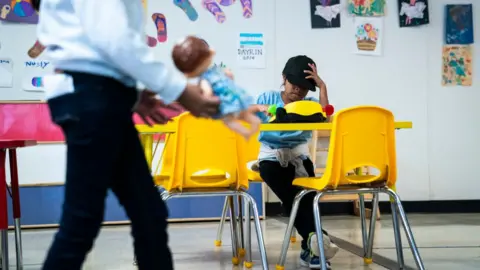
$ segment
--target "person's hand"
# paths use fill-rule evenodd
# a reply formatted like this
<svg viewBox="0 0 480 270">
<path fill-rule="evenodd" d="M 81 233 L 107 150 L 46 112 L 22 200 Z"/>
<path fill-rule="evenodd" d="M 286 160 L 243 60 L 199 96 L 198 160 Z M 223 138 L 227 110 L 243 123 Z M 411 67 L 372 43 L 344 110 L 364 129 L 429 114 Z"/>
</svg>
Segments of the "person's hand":
<svg viewBox="0 0 480 270">
<path fill-rule="evenodd" d="M 319 77 L 316 66 L 313 64 L 308 64 L 311 69 L 312 70 L 304 70 L 304 72 L 308 74 L 305 78 L 308 79 L 312 79 L 314 80 L 317 87 L 321 88 L 325 86 L 325 84 L 323 80 Z"/>
<path fill-rule="evenodd" d="M 162 101 L 158 99 L 156 93 L 149 90 L 143 90 L 139 95 L 137 102 L 134 107 L 134 111 L 138 114 L 147 125 L 152 126 L 152 122 L 162 124 L 164 124 L 171 120 L 165 113 L 165 111 L 161 111 L 162 108 L 177 112 L 181 112 L 182 108 L 177 104 L 173 104 L 167 105 Z"/>
<path fill-rule="evenodd" d="M 218 97 L 211 95 L 204 95 L 202 90 L 199 85 L 187 84 L 187 86 L 183 92 L 178 99 L 178 102 L 187 110 L 191 112 L 193 116 L 210 118 L 218 112 L 220 101 Z"/>
</svg>

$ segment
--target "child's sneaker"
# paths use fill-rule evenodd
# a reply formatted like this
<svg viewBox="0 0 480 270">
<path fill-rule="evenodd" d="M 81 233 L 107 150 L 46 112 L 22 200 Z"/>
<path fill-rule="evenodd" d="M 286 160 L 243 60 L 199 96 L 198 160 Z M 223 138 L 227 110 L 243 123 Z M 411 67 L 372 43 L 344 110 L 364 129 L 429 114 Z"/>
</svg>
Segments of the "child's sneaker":
<svg viewBox="0 0 480 270">
<path fill-rule="evenodd" d="M 329 236 L 322 234 L 323 238 L 323 245 L 326 259 L 328 260 L 334 257 L 340 248 L 330 240 Z M 308 245 L 311 251 L 314 256 L 319 256 L 320 252 L 318 248 L 318 241 L 316 233 L 310 233 L 308 241 Z"/>
<path fill-rule="evenodd" d="M 321 269 L 320 265 L 320 261 L 319 257 L 314 255 L 311 251 L 307 250 L 302 250 L 300 256 L 300 262 L 301 266 L 308 267 L 311 269 Z M 331 265 L 329 261 L 327 259 L 327 269 L 325 270 L 329 270 L 331 269 Z"/>
</svg>

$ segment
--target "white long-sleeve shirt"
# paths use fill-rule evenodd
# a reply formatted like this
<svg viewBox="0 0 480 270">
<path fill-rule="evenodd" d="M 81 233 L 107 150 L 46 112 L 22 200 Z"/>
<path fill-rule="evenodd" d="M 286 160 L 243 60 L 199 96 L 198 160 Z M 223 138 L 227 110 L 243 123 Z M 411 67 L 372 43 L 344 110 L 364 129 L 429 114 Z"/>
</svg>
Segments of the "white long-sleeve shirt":
<svg viewBox="0 0 480 270">
<path fill-rule="evenodd" d="M 185 77 L 174 70 L 170 70 L 163 64 L 155 60 L 152 51 L 147 47 L 144 29 L 144 13 L 141 0 L 42 0 L 40 10 L 40 17 L 37 32 L 39 40 L 46 48 L 45 53 L 55 68 L 72 71 L 85 72 L 114 78 L 129 86 L 135 86 L 138 81 L 149 89 L 157 93 L 167 103 L 175 101 L 184 90 L 187 82 Z M 56 89 L 55 96 L 62 95 L 62 90 Z"/>
</svg>

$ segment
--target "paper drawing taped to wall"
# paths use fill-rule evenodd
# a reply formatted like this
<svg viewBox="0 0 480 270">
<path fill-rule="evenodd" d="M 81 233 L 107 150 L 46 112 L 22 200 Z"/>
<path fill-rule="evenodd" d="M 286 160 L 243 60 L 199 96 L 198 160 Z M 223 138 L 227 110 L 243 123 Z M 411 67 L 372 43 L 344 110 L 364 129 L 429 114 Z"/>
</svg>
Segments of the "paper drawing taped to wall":
<svg viewBox="0 0 480 270">
<path fill-rule="evenodd" d="M 8 58 L 0 58 L 0 88 L 9 88 L 13 87 L 13 63 L 12 59 Z"/>
<path fill-rule="evenodd" d="M 471 3 L 466 5 L 446 5 L 446 11 L 445 34 L 446 44 L 474 44 L 474 35 L 473 22 L 472 7 Z"/>
<path fill-rule="evenodd" d="M 429 17 L 428 4 L 427 0 L 398 0 L 399 12 L 399 19 L 400 27 L 412 27 L 417 26 L 424 25 L 429 23 Z"/>
<path fill-rule="evenodd" d="M 457 46 L 444 46 L 443 51 L 442 86 L 472 86 L 472 50 L 470 45 L 463 46 L 459 45 Z"/>
<path fill-rule="evenodd" d="M 202 0 L 202 6 L 210 12 L 215 18 L 218 23 L 223 23 L 226 19 L 225 13 L 223 11 L 220 6 L 220 5 L 225 6 L 230 6 L 232 5 L 237 1 L 233 0 Z M 251 18 L 253 14 L 252 4 L 252 0 L 240 0 L 241 6 L 242 6 L 243 16 L 245 18 Z"/>
<path fill-rule="evenodd" d="M 348 9 L 349 13 L 358 16 L 384 16 L 385 12 L 384 10 L 385 8 L 385 0 L 348 0 Z"/>
<path fill-rule="evenodd" d="M 155 13 L 151 15 L 152 19 L 155 24 L 157 31 L 157 40 L 162 43 L 167 41 L 167 28 L 166 17 L 161 13 Z"/>
<path fill-rule="evenodd" d="M 196 21 L 198 18 L 198 14 L 195 8 L 194 8 L 189 0 L 175 0 L 173 1 L 175 5 L 184 11 L 184 12 L 191 21 Z"/>
<path fill-rule="evenodd" d="M 45 49 L 45 46 L 43 45 L 37 40 L 34 44 L 28 51 L 27 53 L 30 58 L 34 59 L 38 57 L 42 54 Z"/>
<path fill-rule="evenodd" d="M 312 28 L 336 28 L 340 27 L 340 15 L 341 9 L 340 0 L 310 0 L 311 22 Z"/>
<path fill-rule="evenodd" d="M 378 56 L 382 54 L 383 36 L 383 18 L 365 17 L 356 17 L 355 20 L 355 53 L 358 54 L 369 55 L 373 55 Z"/>
<path fill-rule="evenodd" d="M 23 90 L 27 91 L 38 92 L 43 92 L 45 91 L 43 83 L 43 76 L 53 73 L 53 67 L 49 61 L 41 60 L 28 60 L 24 62 L 24 70 L 22 73 L 23 78 L 22 79 L 22 86 Z"/>
<path fill-rule="evenodd" d="M 38 24 L 38 13 L 34 9 L 31 3 L 31 0 L 0 0 L 0 20 L 8 21 L 13 22 L 33 24 Z"/>
</svg>

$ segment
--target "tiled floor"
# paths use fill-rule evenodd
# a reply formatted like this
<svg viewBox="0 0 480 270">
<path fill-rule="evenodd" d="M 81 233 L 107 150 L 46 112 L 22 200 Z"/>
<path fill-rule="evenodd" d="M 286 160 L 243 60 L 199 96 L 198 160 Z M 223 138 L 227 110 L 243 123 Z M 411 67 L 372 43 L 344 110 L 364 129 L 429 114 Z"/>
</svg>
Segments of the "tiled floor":
<svg viewBox="0 0 480 270">
<path fill-rule="evenodd" d="M 425 263 L 426 269 L 444 270 L 460 270 L 480 269 L 480 215 L 476 214 L 469 215 L 458 214 L 454 215 L 413 215 L 409 216 L 420 251 Z M 213 245 L 218 223 L 196 223 L 170 224 L 171 246 L 173 252 L 177 270 L 193 268 L 198 269 L 220 270 L 229 269 L 242 269 L 231 265 L 231 253 L 229 231 L 227 226 L 224 231 L 223 246 L 218 248 Z M 131 241 L 128 227 L 107 227 L 102 230 L 94 249 L 89 256 L 85 265 L 84 270 L 112 270 L 135 269 L 132 263 L 132 254 Z M 23 239 L 25 270 L 39 269 L 53 234 L 53 230 L 24 230 Z M 361 236 L 359 220 L 354 217 L 326 217 L 324 226 L 334 236 L 352 243 L 343 247 L 350 249 L 361 244 Z M 268 219 L 263 225 L 270 265 L 270 269 L 275 269 L 275 263 L 278 257 L 285 227 L 285 219 Z M 377 224 L 374 252 L 378 255 L 396 260 L 390 217 L 385 214 Z M 364 266 L 362 258 L 342 249 L 332 261 L 333 268 L 342 270 L 353 269 L 389 269 L 376 264 Z M 299 242 L 290 247 L 287 263 L 285 269 L 302 269 L 298 264 Z M 416 268 L 405 238 L 403 242 L 405 247 L 404 252 L 407 265 Z M 10 234 L 10 261 L 11 269 L 15 269 L 13 234 Z M 257 245 L 253 237 L 255 269 L 261 269 Z"/>
</svg>

